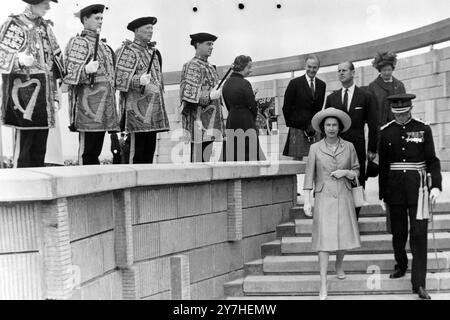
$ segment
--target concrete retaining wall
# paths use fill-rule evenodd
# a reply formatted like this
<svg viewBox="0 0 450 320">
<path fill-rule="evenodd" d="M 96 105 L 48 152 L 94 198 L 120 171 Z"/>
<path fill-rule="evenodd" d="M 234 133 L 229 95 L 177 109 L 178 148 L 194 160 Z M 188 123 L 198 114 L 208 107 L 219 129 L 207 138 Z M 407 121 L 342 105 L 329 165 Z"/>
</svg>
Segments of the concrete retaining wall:
<svg viewBox="0 0 450 320">
<path fill-rule="evenodd" d="M 244 263 L 260 257 L 260 245 L 275 238 L 276 225 L 288 218 L 289 210 L 297 202 L 296 174 L 304 171 L 304 163 L 286 161 L 277 164 L 261 163 L 248 164 L 124 166 L 4 170 L 0 172 L 0 299 L 168 299 L 172 297 L 171 284 L 176 275 L 170 261 L 172 256 L 183 255 L 188 258 L 188 296 L 192 299 L 209 299 L 223 297 L 223 283 L 242 275 Z"/>
</svg>

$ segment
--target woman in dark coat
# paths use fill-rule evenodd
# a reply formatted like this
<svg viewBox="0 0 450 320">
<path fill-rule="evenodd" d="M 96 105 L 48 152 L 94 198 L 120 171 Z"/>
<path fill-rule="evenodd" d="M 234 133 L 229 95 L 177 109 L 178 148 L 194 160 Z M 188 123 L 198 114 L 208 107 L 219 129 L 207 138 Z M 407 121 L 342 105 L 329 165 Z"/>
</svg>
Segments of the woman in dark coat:
<svg viewBox="0 0 450 320">
<path fill-rule="evenodd" d="M 387 99 L 387 97 L 398 94 L 402 94 L 406 93 L 404 84 L 393 76 L 393 71 L 395 70 L 397 63 L 397 57 L 395 53 L 389 52 L 379 52 L 373 62 L 373 67 L 379 71 L 379 76 L 370 84 L 368 89 L 376 99 L 378 108 L 379 122 L 379 128 L 394 120 L 394 116 L 391 108 L 390 103 Z M 373 177 L 378 174 L 378 169 L 376 165 L 374 166 L 372 161 L 367 164 L 367 180 L 369 176 Z M 387 231 L 391 234 L 390 219 L 390 215 L 387 211 L 386 218 Z M 371 167 L 375 167 L 374 174 L 369 174 L 369 168 Z"/>
<path fill-rule="evenodd" d="M 258 133 L 256 125 L 257 110 L 257 104 L 253 90 L 249 81 L 244 78 L 250 75 L 252 67 L 252 61 L 250 57 L 242 55 L 236 58 L 233 67 L 233 72 L 230 77 L 225 83 L 222 91 L 225 104 L 229 113 L 226 128 L 226 139 L 223 150 L 224 161 L 260 161 L 263 155 L 259 145 Z"/>
<path fill-rule="evenodd" d="M 389 52 L 381 52 L 383 53 L 378 53 L 373 62 L 373 66 L 379 71 L 380 75 L 369 85 L 369 89 L 376 99 L 378 107 L 379 121 L 379 125 L 380 127 L 394 120 L 390 105 L 386 98 L 389 96 L 393 95 L 406 93 L 404 84 L 392 75 L 396 67 L 397 61 L 396 54 Z"/>
</svg>

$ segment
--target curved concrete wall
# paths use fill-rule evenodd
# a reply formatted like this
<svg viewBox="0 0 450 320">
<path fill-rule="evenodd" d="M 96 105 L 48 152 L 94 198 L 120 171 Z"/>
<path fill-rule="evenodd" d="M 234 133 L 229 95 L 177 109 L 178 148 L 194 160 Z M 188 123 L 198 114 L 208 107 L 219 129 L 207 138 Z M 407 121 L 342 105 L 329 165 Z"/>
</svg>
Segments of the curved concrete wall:
<svg viewBox="0 0 450 320">
<path fill-rule="evenodd" d="M 324 51 L 315 53 L 320 57 L 323 67 L 336 65 L 345 60 L 356 61 L 361 61 L 371 59 L 377 51 L 384 50 L 390 50 L 396 52 L 404 52 L 444 42 L 450 40 L 450 18 L 430 25 L 388 37 L 368 42 L 341 48 Z M 303 54 L 297 56 L 254 62 L 253 67 L 253 76 L 269 75 L 273 74 L 290 72 L 304 69 L 304 61 L 308 54 Z M 165 81 L 166 85 L 179 84 L 181 72 L 170 72 L 164 74 Z M 218 68 L 219 73 L 224 74 L 228 70 L 229 66 L 222 66 Z"/>
</svg>

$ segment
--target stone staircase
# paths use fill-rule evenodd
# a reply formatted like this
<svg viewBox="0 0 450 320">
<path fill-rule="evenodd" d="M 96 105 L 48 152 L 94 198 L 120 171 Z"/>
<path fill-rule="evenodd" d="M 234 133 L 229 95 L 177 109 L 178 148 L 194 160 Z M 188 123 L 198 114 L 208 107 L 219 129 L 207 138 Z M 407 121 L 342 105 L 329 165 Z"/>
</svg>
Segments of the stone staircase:
<svg viewBox="0 0 450 320">
<path fill-rule="evenodd" d="M 277 226 L 277 240 L 262 245 L 261 250 L 262 259 L 246 263 L 244 277 L 225 284 L 225 296 L 229 299 L 270 299 L 277 300 L 284 299 L 317 300 L 320 283 L 317 253 L 311 251 L 311 241 L 312 219 L 307 219 L 300 206 L 290 210 L 291 221 Z M 386 219 L 380 205 L 370 205 L 362 209 L 359 223 L 361 236 L 361 248 L 348 252 L 344 262 L 344 266 L 347 276 L 346 280 L 338 280 L 335 276 L 335 255 L 330 255 L 328 286 L 329 299 L 348 300 L 388 299 L 395 300 L 417 299 L 417 295 L 411 293 L 410 271 L 401 279 L 389 279 L 389 275 L 395 264 L 392 247 L 392 236 L 386 232 Z M 427 288 L 433 299 L 450 299 L 450 202 L 446 203 L 438 203 L 434 211 L 434 221 L 435 239 L 433 238 L 432 227 L 430 222 L 429 241 Z M 409 252 L 410 263 L 411 267 L 411 256 Z M 434 249 L 436 245 L 437 256 Z"/>
</svg>

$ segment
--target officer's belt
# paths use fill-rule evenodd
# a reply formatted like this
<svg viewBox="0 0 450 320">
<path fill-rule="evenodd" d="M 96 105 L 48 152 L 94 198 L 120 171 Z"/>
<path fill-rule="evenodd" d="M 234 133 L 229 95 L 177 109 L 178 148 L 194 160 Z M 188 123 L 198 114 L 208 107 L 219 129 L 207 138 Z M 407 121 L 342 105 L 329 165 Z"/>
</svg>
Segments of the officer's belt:
<svg viewBox="0 0 450 320">
<path fill-rule="evenodd" d="M 426 163 L 424 162 L 410 163 L 404 162 L 402 163 L 391 163 L 390 168 L 391 171 L 418 171 L 420 178 L 420 184 L 418 192 L 417 211 L 416 220 L 426 220 L 430 218 L 429 201 L 429 193 L 428 188 L 426 182 Z"/>
<path fill-rule="evenodd" d="M 424 162 L 410 163 L 404 162 L 402 163 L 391 163 L 390 166 L 390 170 L 393 171 L 406 171 L 404 170 L 411 171 L 419 171 L 426 170 L 426 163 Z"/>
</svg>

